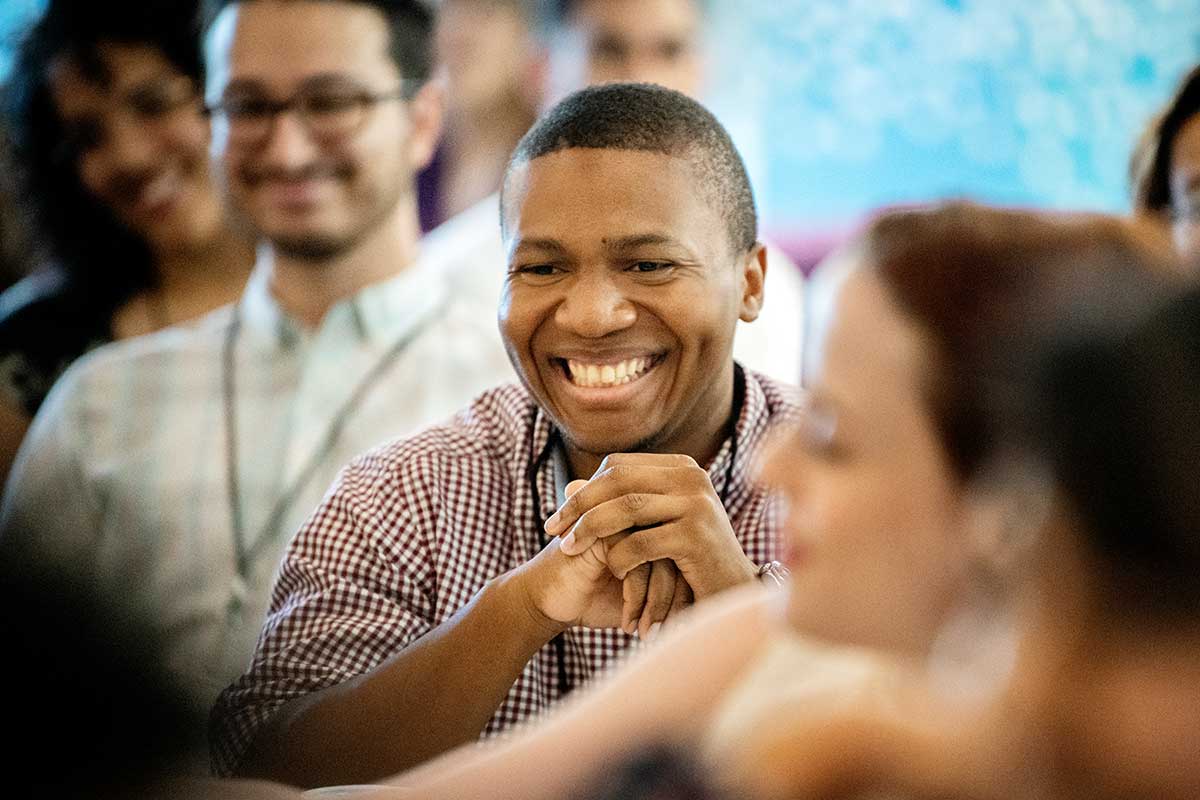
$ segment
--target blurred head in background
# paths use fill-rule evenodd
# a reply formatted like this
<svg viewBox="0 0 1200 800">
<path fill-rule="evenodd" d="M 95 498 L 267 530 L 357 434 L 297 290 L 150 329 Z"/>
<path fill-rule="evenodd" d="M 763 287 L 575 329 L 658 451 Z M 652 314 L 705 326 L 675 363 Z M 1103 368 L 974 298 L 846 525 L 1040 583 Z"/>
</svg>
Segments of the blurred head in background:
<svg viewBox="0 0 1200 800">
<path fill-rule="evenodd" d="M 344 264 L 343 257 L 370 247 L 412 246 L 417 234 L 415 175 L 430 159 L 441 125 L 442 95 L 429 81 L 432 16 L 417 0 L 352 0 L 348 2 L 253 0 L 214 0 L 205 4 L 206 92 L 213 115 L 213 152 L 218 175 L 238 217 L 279 255 L 312 265 Z M 375 265 L 385 273 L 397 265 Z"/>
<path fill-rule="evenodd" d="M 1035 504 L 1003 466 L 1002 436 L 985 404 L 1004 358 L 1061 316 L 1067 298 L 1079 303 L 1113 284 L 1135 287 L 1150 283 L 1149 274 L 1171 270 L 1168 255 L 1152 250 L 1131 227 L 1115 219 L 1059 217 L 954 204 L 933 209 L 887 214 L 872 224 L 849 252 L 855 263 L 840 290 L 831 327 L 824 333 L 806 410 L 797 426 L 781 437 L 765 463 L 765 478 L 782 490 L 788 508 L 783 532 L 792 568 L 790 619 L 798 629 L 832 639 L 921 655 L 931 653 L 966 600 L 1002 601 L 1020 581 L 1041 520 Z M 1136 287 L 1125 294 L 1131 304 L 1138 295 Z"/>
<path fill-rule="evenodd" d="M 655 83 L 697 98 L 702 91 L 704 80 L 704 31 L 705 4 L 700 0 L 554 0 L 553 7 L 551 101 L 587 85 L 612 82 L 642 82 Z"/>
<path fill-rule="evenodd" d="M 205 248 L 224 234 L 222 213 L 210 180 L 207 155 L 208 126 L 199 95 L 200 60 L 194 25 L 194 4 L 156 0 L 118 0 L 101 4 L 79 0 L 54 0 L 22 43 L 9 84 L 8 111 L 17 159 L 24 168 L 24 185 L 45 244 L 69 271 L 121 296 L 154 283 L 154 261 Z"/>
<path fill-rule="evenodd" d="M 1174 242 L 1183 257 L 1193 268 L 1200 263 L 1200 66 L 1185 76 L 1171 101 L 1150 123 L 1134 152 L 1130 166 L 1135 211 L 1151 215 L 1169 225 Z"/>
<path fill-rule="evenodd" d="M 1032 622 L 1024 673 L 1024 709 L 1033 721 L 1029 742 L 1047 761 L 1054 797 L 1121 798 L 1191 798 L 1200 796 L 1200 765 L 1195 754 L 1200 728 L 1200 493 L 1194 479 L 1200 451 L 1200 294 L 1194 288 L 1134 320 L 1081 336 L 1078 330 L 1029 374 L 1034 375 L 1032 401 L 1011 416 L 1011 429 L 1022 435 L 1026 452 L 1042 462 L 1054 483 L 1056 504 L 1040 574 L 1041 609 Z"/>
<path fill-rule="evenodd" d="M 538 37 L 535 0 L 442 0 L 438 8 L 434 34 L 434 56 L 438 76 L 445 85 L 446 121 L 435 160 L 419 175 L 421 228 L 428 230 L 496 192 L 511 149 L 535 120 L 542 97 L 545 66 L 544 49 Z"/>
<path fill-rule="evenodd" d="M 447 84 L 447 114 L 481 115 L 514 103 L 524 106 L 532 119 L 535 115 L 540 91 L 540 48 L 536 40 L 536 16 L 532 0 L 441 0 L 437 14 L 434 42 L 435 60 Z"/>
</svg>

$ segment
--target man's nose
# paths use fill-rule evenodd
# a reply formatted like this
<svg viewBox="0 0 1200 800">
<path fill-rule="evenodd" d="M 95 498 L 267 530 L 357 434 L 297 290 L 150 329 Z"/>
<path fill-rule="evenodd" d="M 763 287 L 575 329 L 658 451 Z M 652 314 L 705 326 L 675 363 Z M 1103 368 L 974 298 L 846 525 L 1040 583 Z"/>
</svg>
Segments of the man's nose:
<svg viewBox="0 0 1200 800">
<path fill-rule="evenodd" d="M 307 165 L 317 153 L 318 148 L 306 126 L 293 109 L 284 109 L 273 118 L 260 152 L 260 157 L 266 165 L 290 170 Z"/>
<path fill-rule="evenodd" d="M 555 321 L 562 328 L 585 338 L 599 338 L 632 326 L 636 320 L 637 314 L 635 306 L 625 295 L 608 274 L 581 274 L 572 284 L 556 310 Z"/>
</svg>

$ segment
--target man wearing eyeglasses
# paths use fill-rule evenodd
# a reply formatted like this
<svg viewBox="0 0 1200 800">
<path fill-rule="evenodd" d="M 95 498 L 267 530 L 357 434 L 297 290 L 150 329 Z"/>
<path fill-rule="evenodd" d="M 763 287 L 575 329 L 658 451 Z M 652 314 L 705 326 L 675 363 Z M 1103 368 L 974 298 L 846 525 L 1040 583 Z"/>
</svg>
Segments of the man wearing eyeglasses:
<svg viewBox="0 0 1200 800">
<path fill-rule="evenodd" d="M 436 87 L 428 84 L 430 15 L 416 0 L 229 0 L 210 4 L 206 43 L 208 107 L 216 172 L 234 212 L 259 240 L 257 264 L 242 299 L 191 326 L 103 348 L 71 370 L 42 408 L 19 458 L 5 498 L 0 558 L 44 558 L 154 621 L 169 667 L 205 713 L 221 689 L 241 673 L 259 635 L 279 554 L 343 466 L 362 450 L 450 415 L 483 389 L 512 379 L 512 372 L 495 330 L 495 305 L 474 304 L 451 267 L 420 253 L 413 173 L 428 159 L 439 129 L 441 101 Z"/>
</svg>

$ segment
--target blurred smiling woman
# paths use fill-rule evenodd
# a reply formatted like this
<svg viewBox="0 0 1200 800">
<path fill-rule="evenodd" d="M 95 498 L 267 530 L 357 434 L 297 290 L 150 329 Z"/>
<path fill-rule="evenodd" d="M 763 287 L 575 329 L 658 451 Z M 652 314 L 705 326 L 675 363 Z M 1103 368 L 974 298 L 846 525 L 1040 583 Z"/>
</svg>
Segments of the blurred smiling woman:
<svg viewBox="0 0 1200 800">
<path fill-rule="evenodd" d="M 39 245 L 48 264 L 0 297 L 0 477 L 6 472 L 27 425 L 56 378 L 70 362 L 97 344 L 147 333 L 194 317 L 235 299 L 243 285 L 253 259 L 250 245 L 230 233 L 208 169 L 209 129 L 198 92 L 200 66 L 193 3 L 137 0 L 97 3 L 84 0 L 54 0 L 22 42 L 7 90 L 7 111 L 25 202 L 31 209 Z"/>
</svg>

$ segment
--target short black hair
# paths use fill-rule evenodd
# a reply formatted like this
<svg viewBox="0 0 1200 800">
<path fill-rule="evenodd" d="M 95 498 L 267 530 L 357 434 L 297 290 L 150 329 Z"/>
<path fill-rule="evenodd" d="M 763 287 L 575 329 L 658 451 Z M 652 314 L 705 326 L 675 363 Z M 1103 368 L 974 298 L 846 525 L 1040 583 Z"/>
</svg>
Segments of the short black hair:
<svg viewBox="0 0 1200 800">
<path fill-rule="evenodd" d="M 1180 131 L 1193 117 L 1200 113 L 1200 66 L 1196 66 L 1184 77 L 1170 102 L 1152 121 L 1140 140 L 1131 158 L 1130 175 L 1134 205 L 1137 210 L 1159 213 L 1169 213 L 1172 203 L 1170 183 L 1171 163 L 1171 150 Z"/>
<path fill-rule="evenodd" d="M 520 140 L 506 170 L 504 184 L 517 166 L 560 150 L 582 148 L 654 152 L 687 160 L 697 177 L 699 186 L 721 218 L 726 220 L 730 246 L 737 252 L 748 252 L 757 241 L 757 213 L 747 170 L 729 135 L 713 115 L 698 102 L 677 91 L 651 84 L 615 83 L 586 88 L 568 96 L 540 118 Z"/>
<path fill-rule="evenodd" d="M 432 41 L 433 15 L 427 6 L 418 0 L 327 0 L 368 6 L 377 9 L 386 19 L 389 30 L 389 53 L 404 79 L 412 86 L 416 86 L 429 79 L 432 69 Z M 200 29 L 205 37 L 218 16 L 226 7 L 255 0 L 203 0 Z"/>
<path fill-rule="evenodd" d="M 55 62 L 66 57 L 87 77 L 102 86 L 109 80 L 108 67 L 100 51 L 101 44 L 142 45 L 158 51 L 169 63 L 199 86 L 201 79 L 201 62 L 195 26 L 196 0 L 51 0 L 42 16 L 22 39 L 4 94 L 5 115 L 11 137 L 12 159 L 21 193 L 28 203 L 39 248 L 54 259 L 71 281 L 87 286 L 89 296 L 98 304 L 116 308 L 136 292 L 153 285 L 156 279 L 150 253 L 143 241 L 115 218 L 110 210 L 81 185 L 74 159 L 63 157 L 65 133 L 51 94 L 50 73 Z"/>
</svg>

